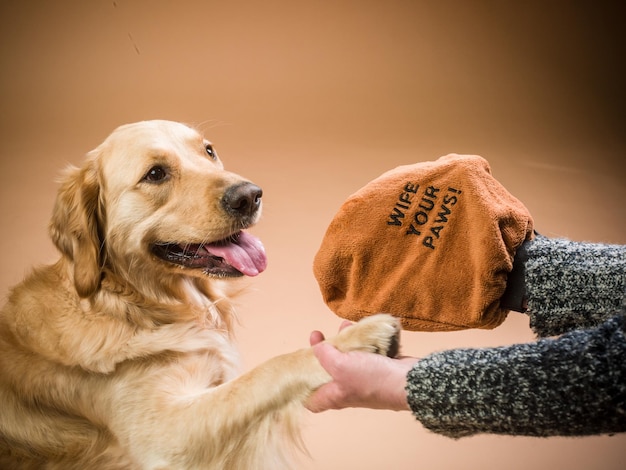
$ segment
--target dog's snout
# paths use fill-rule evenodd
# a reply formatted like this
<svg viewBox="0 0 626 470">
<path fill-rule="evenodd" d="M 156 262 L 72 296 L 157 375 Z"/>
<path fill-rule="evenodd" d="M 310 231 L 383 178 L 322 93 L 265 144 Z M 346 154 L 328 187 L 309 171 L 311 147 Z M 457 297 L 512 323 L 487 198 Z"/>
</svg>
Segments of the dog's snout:
<svg viewBox="0 0 626 470">
<path fill-rule="evenodd" d="M 240 216 L 252 216 L 259 208 L 261 204 L 262 189 L 253 183 L 246 182 L 232 186 L 226 190 L 222 200 L 223 207 L 230 213 Z"/>
</svg>

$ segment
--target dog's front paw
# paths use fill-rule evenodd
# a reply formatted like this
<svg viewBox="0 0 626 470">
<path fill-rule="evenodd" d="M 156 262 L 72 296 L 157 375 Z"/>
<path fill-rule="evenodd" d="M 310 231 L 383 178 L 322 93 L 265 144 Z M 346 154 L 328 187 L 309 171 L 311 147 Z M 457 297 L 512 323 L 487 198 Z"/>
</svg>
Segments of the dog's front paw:
<svg viewBox="0 0 626 470">
<path fill-rule="evenodd" d="M 399 319 L 387 314 L 379 314 L 367 317 L 354 324 L 344 329 L 336 336 L 329 340 L 336 348 L 344 352 L 355 350 L 360 350 L 374 353 L 387 355 L 389 357 L 396 357 L 399 351 L 401 325 Z"/>
</svg>

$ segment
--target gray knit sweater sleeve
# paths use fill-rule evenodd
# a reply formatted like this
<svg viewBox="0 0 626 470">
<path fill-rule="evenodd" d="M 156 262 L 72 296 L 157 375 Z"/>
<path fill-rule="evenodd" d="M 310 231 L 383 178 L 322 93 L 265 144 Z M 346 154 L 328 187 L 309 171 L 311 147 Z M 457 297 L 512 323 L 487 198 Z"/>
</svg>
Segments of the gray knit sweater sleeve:
<svg viewBox="0 0 626 470">
<path fill-rule="evenodd" d="M 539 236 L 526 245 L 528 259 L 525 264 L 525 283 L 531 329 L 539 336 L 551 336 L 575 329 L 597 326 L 620 311 L 626 290 L 626 246 L 574 242 L 562 239 L 555 239 Z"/>
<path fill-rule="evenodd" d="M 480 433 L 541 436 L 560 435 L 588 435 L 626 431 L 626 312 L 624 306 L 626 275 L 626 247 L 577 243 L 540 237 L 528 249 L 526 284 L 532 327 L 540 335 L 565 333 L 555 338 L 540 339 L 535 342 L 496 348 L 451 350 L 433 354 L 418 362 L 408 374 L 407 399 L 415 416 L 427 429 L 452 437 L 459 437 Z"/>
</svg>

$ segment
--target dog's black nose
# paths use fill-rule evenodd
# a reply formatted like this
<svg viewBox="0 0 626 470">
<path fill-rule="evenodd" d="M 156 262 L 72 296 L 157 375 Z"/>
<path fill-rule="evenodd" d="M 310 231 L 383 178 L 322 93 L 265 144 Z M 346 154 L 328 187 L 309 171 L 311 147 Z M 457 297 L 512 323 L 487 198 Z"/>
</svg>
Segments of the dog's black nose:
<svg viewBox="0 0 626 470">
<path fill-rule="evenodd" d="M 261 204 L 262 189 L 252 183 L 246 182 L 229 187 L 226 191 L 222 199 L 222 204 L 225 209 L 232 214 L 239 216 L 252 216 L 259 208 Z"/>
</svg>

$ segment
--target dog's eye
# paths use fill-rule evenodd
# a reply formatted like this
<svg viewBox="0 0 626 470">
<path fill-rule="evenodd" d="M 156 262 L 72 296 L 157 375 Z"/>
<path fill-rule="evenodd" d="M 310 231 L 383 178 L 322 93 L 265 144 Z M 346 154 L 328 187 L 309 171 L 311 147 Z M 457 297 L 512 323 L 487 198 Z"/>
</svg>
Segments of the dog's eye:
<svg viewBox="0 0 626 470">
<path fill-rule="evenodd" d="M 208 144 L 206 144 L 205 147 L 206 152 L 208 155 L 212 160 L 216 160 L 217 158 L 217 154 L 213 148 L 212 145 Z"/>
<path fill-rule="evenodd" d="M 158 183 L 162 182 L 167 179 L 169 175 L 167 171 L 164 167 L 159 165 L 155 165 L 150 169 L 144 177 L 144 181 L 151 183 Z"/>
</svg>

